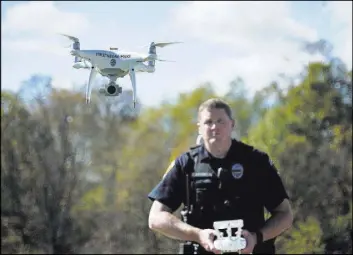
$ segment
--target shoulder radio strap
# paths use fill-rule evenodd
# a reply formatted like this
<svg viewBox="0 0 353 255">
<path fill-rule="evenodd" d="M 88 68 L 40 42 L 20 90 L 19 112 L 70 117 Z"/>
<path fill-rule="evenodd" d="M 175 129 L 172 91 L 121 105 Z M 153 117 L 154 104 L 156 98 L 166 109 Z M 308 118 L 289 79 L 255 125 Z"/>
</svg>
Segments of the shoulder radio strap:
<svg viewBox="0 0 353 255">
<path fill-rule="evenodd" d="M 185 219 L 185 222 L 187 219 L 187 215 L 185 214 L 191 214 L 193 209 L 191 203 L 191 175 L 194 170 L 196 165 L 198 162 L 198 146 L 191 148 L 188 153 L 189 157 L 191 160 L 193 164 L 185 168 L 186 194 L 186 200 L 184 212 L 182 212 L 183 215 Z"/>
</svg>

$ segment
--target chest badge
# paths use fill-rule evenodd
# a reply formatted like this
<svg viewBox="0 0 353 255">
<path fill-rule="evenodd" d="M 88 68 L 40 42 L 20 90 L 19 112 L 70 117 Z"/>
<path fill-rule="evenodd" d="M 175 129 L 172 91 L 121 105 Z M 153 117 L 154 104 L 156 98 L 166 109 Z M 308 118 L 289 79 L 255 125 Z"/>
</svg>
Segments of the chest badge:
<svg viewBox="0 0 353 255">
<path fill-rule="evenodd" d="M 243 166 L 241 164 L 237 163 L 235 165 L 234 163 L 231 170 L 232 174 L 232 175 L 235 179 L 239 179 L 243 176 L 244 170 Z"/>
</svg>

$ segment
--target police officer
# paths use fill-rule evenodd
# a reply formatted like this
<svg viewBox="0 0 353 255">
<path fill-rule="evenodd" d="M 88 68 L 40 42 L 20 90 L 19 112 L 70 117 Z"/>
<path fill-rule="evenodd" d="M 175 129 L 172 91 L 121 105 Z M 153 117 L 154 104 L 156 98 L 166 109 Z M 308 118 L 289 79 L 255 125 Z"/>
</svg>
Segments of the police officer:
<svg viewBox="0 0 353 255">
<path fill-rule="evenodd" d="M 244 254 L 275 254 L 274 239 L 291 226 L 293 217 L 288 195 L 275 167 L 267 154 L 239 141 L 232 139 L 231 134 L 235 125 L 229 105 L 221 99 L 214 98 L 206 101 L 199 107 L 198 118 L 198 125 L 199 133 L 202 137 L 202 143 L 177 157 L 168 168 L 162 179 L 148 196 L 153 202 L 149 216 L 149 228 L 161 233 L 168 237 L 184 241 L 184 253 L 193 253 L 204 254 L 221 253 L 213 246 L 216 235 L 213 225 L 213 221 L 242 219 L 244 223 L 242 234 L 248 245 L 240 252 Z M 172 214 L 184 203 L 183 221 Z M 271 213 L 271 217 L 265 221 L 264 208 Z"/>
</svg>

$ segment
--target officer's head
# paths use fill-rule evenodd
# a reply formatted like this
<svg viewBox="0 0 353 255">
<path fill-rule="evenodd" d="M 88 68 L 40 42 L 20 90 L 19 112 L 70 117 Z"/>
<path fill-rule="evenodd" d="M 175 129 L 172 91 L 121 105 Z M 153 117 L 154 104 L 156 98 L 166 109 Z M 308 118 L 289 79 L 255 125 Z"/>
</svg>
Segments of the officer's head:
<svg viewBox="0 0 353 255">
<path fill-rule="evenodd" d="M 198 121 L 199 133 L 202 137 L 204 142 L 211 144 L 216 143 L 222 143 L 232 138 L 232 131 L 234 127 L 235 123 L 232 117 L 232 112 L 230 106 L 226 102 L 221 99 L 213 98 L 206 101 L 200 105 L 198 112 Z"/>
</svg>

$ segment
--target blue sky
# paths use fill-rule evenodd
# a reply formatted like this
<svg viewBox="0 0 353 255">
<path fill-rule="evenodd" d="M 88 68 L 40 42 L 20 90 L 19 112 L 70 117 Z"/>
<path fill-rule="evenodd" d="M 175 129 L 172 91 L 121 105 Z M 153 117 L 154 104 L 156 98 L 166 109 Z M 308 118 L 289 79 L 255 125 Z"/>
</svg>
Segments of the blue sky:
<svg viewBox="0 0 353 255">
<path fill-rule="evenodd" d="M 1 51 L 2 71 L 2 88 L 17 91 L 23 81 L 27 80 L 35 73 L 52 76 L 54 80 L 54 86 L 68 88 L 86 83 L 90 73 L 86 70 L 77 70 L 72 68 L 72 58 L 64 47 L 71 43 L 56 33 L 64 33 L 74 35 L 81 40 L 81 48 L 92 49 L 107 49 L 111 47 L 118 47 L 126 50 L 146 52 L 147 48 L 141 48 L 153 41 L 183 41 L 184 43 L 157 50 L 161 58 L 174 60 L 177 62 L 167 63 L 157 62 L 155 74 L 141 73 L 137 75 L 138 98 L 146 105 L 157 105 L 163 100 L 174 99 L 179 93 L 189 92 L 203 82 L 211 81 L 220 96 L 227 91 L 229 82 L 238 76 L 243 78 L 250 94 L 274 80 L 279 80 L 278 73 L 293 75 L 299 72 L 304 64 L 314 60 L 320 60 L 321 56 L 309 56 L 300 51 L 299 41 L 304 40 L 312 41 L 322 38 L 331 40 L 335 47 L 335 54 L 343 59 L 351 70 L 352 66 L 352 2 L 338 2 L 330 1 L 324 6 L 322 1 L 312 2 L 175 2 L 166 1 L 150 2 L 95 2 L 91 1 L 65 2 L 2 2 L 2 47 Z M 119 82 L 125 90 L 131 88 L 128 75 Z M 95 85 L 97 90 L 98 84 L 107 80 L 98 76 Z"/>
</svg>

